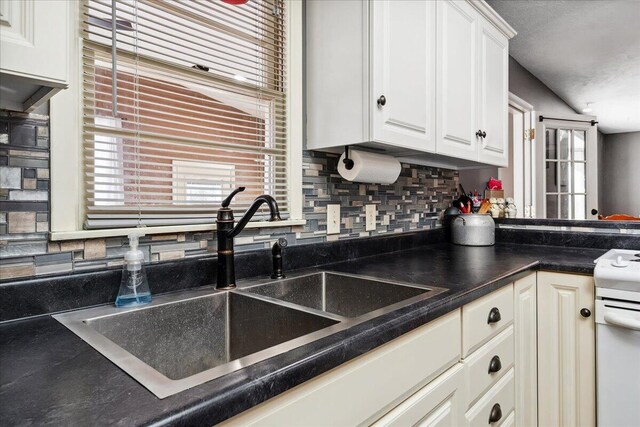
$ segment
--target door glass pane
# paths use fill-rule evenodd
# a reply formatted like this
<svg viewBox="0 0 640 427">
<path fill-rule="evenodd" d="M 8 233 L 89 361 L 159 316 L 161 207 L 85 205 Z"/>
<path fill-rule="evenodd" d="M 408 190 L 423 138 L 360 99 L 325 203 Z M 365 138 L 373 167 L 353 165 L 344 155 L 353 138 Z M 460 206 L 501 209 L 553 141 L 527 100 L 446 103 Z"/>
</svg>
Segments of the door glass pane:
<svg viewBox="0 0 640 427">
<path fill-rule="evenodd" d="M 560 218 L 563 219 L 570 219 L 571 217 L 572 212 L 571 201 L 571 196 L 566 194 L 562 194 L 564 195 L 560 195 Z"/>
<path fill-rule="evenodd" d="M 585 171 L 586 163 L 573 163 L 573 182 L 574 186 L 573 193 L 586 193 L 586 175 Z"/>
<path fill-rule="evenodd" d="M 541 171 L 545 180 L 544 186 L 545 198 L 547 205 L 546 214 L 548 218 L 574 219 L 586 219 L 589 215 L 587 211 L 587 159 L 586 155 L 588 131 L 583 127 L 579 129 L 573 129 L 569 127 L 563 128 L 547 128 L 544 133 L 545 139 L 545 170 Z"/>
<path fill-rule="evenodd" d="M 557 171 L 557 162 L 546 162 L 546 193 L 554 193 L 558 192 Z"/>
<path fill-rule="evenodd" d="M 571 131 L 566 130 L 562 129 L 558 129 L 557 134 L 558 143 L 559 151 L 559 158 L 563 160 L 568 160 L 571 158 L 570 153 L 571 155 L 570 146 L 570 135 Z"/>
<path fill-rule="evenodd" d="M 574 215 L 573 219 L 586 219 L 586 195 L 575 195 L 573 197 Z"/>
<path fill-rule="evenodd" d="M 546 129 L 546 159 L 557 159 L 556 133 L 556 129 Z"/>
<path fill-rule="evenodd" d="M 585 161 L 585 142 L 586 132 L 583 130 L 574 130 L 573 133 L 574 138 L 573 145 L 573 159 L 579 161 Z"/>
<path fill-rule="evenodd" d="M 560 192 L 566 193 L 571 192 L 570 178 L 571 176 L 571 162 L 560 162 L 559 169 L 560 169 L 559 173 L 560 173 L 559 181 L 560 185 Z"/>
<path fill-rule="evenodd" d="M 549 218 L 558 218 L 558 196 L 552 195 L 547 195 L 546 198 L 546 217 Z"/>
</svg>

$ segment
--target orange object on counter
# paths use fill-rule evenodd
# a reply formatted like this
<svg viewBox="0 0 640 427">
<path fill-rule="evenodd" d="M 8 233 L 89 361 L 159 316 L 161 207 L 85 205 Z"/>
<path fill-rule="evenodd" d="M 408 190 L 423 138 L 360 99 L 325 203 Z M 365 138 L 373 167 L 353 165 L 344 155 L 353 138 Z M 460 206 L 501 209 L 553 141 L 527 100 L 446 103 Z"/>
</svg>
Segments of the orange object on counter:
<svg viewBox="0 0 640 427">
<path fill-rule="evenodd" d="M 601 220 L 622 221 L 640 221 L 640 217 L 635 217 L 630 215 L 620 214 L 615 214 L 607 216 L 599 215 L 598 214 L 598 219 Z"/>
</svg>

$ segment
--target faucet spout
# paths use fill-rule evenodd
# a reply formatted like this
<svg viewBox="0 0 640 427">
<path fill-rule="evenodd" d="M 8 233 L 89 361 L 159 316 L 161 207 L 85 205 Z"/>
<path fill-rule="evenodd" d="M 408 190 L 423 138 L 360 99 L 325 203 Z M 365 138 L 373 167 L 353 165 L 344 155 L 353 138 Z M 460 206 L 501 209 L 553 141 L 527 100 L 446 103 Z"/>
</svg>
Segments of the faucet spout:
<svg viewBox="0 0 640 427">
<path fill-rule="evenodd" d="M 264 194 L 257 197 L 249 208 L 234 228 L 228 232 L 228 237 L 233 238 L 240 233 L 255 214 L 262 204 L 267 204 L 270 211 L 270 217 L 269 221 L 281 221 L 279 210 L 277 203 L 273 197 L 269 195 Z"/>
<path fill-rule="evenodd" d="M 277 203 L 273 197 L 265 194 L 257 197 L 238 223 L 234 226 L 233 210 L 228 207 L 234 195 L 244 190 L 244 186 L 240 188 L 227 197 L 218 211 L 216 225 L 217 223 L 217 277 L 216 288 L 221 289 L 228 289 L 235 288 L 234 244 L 233 240 L 244 228 L 260 207 L 265 203 L 269 207 L 270 213 L 270 221 L 280 221 L 281 219 Z"/>
</svg>

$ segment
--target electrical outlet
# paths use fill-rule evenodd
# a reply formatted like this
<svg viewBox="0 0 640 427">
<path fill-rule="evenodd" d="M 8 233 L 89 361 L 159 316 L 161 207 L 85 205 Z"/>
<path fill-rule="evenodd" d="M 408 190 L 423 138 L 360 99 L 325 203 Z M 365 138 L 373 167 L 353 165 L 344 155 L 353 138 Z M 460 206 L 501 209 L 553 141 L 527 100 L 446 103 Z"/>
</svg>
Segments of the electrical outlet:
<svg viewBox="0 0 640 427">
<path fill-rule="evenodd" d="M 365 205 L 365 215 L 366 219 L 365 228 L 366 231 L 375 231 L 376 229 L 376 205 L 372 204 L 367 204 L 369 205 Z"/>
<path fill-rule="evenodd" d="M 328 204 L 327 207 L 327 234 L 340 234 L 340 204 Z"/>
</svg>

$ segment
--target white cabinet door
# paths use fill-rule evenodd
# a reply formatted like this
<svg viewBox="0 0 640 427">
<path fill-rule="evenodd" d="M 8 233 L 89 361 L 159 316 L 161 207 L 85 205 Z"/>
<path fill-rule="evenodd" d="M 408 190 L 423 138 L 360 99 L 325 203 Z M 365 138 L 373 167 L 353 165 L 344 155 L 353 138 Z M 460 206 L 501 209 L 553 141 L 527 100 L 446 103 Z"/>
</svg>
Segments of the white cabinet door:
<svg viewBox="0 0 640 427">
<path fill-rule="evenodd" d="M 376 427 L 387 426 L 455 427 L 464 425 L 464 402 L 461 394 L 464 384 L 463 365 L 458 363 L 422 389 L 417 392 L 382 418 L 372 425 Z"/>
<path fill-rule="evenodd" d="M 408 0 L 384 0 L 370 3 L 372 10 L 372 77 L 371 108 L 372 114 L 373 140 L 396 146 L 424 151 L 435 151 L 435 129 L 434 125 L 435 103 L 435 80 L 434 71 L 435 49 L 435 2 L 427 2 Z"/>
<path fill-rule="evenodd" d="M 59 86 L 63 86 L 67 84 L 68 73 L 67 48 L 68 15 L 71 2 L 64 0 L 50 0 L 46 1 L 26 0 L 1 0 L 0 5 L 0 50 L 2 54 L 1 72 L 29 79 L 39 84 L 52 83 Z"/>
<path fill-rule="evenodd" d="M 480 143 L 478 157 L 479 162 L 502 166 L 508 166 L 508 127 L 507 123 L 508 113 L 508 39 L 502 34 L 489 22 L 481 20 L 479 27 L 479 90 L 478 131 L 483 135 L 479 139 Z"/>
<path fill-rule="evenodd" d="M 437 83 L 436 87 L 437 99 L 437 134 L 436 147 L 438 154 L 473 160 L 477 160 L 478 152 L 478 143 L 475 135 L 477 123 L 476 110 L 477 52 L 478 14 L 467 2 L 455 1 L 436 1 L 438 22 L 437 33 L 437 48 L 436 65 Z"/>
<path fill-rule="evenodd" d="M 514 283 L 514 330 L 515 352 L 515 424 L 521 426 L 537 426 L 537 420 L 537 323 L 537 311 L 536 274 L 534 273 Z"/>
<path fill-rule="evenodd" d="M 538 408 L 540 426 L 572 426 L 589 427 L 595 425 L 595 338 L 594 315 L 586 317 L 581 315 L 581 308 L 594 312 L 594 287 L 593 278 L 588 276 L 543 272 L 538 272 Z"/>
<path fill-rule="evenodd" d="M 461 330 L 461 310 L 457 310 L 401 336 L 394 340 L 288 391 L 225 422 L 224 426 L 278 426 L 301 425 L 308 427 L 367 425 L 393 410 L 396 406 L 458 363 L 460 356 Z M 454 413 L 462 414 L 463 409 Z"/>
</svg>

